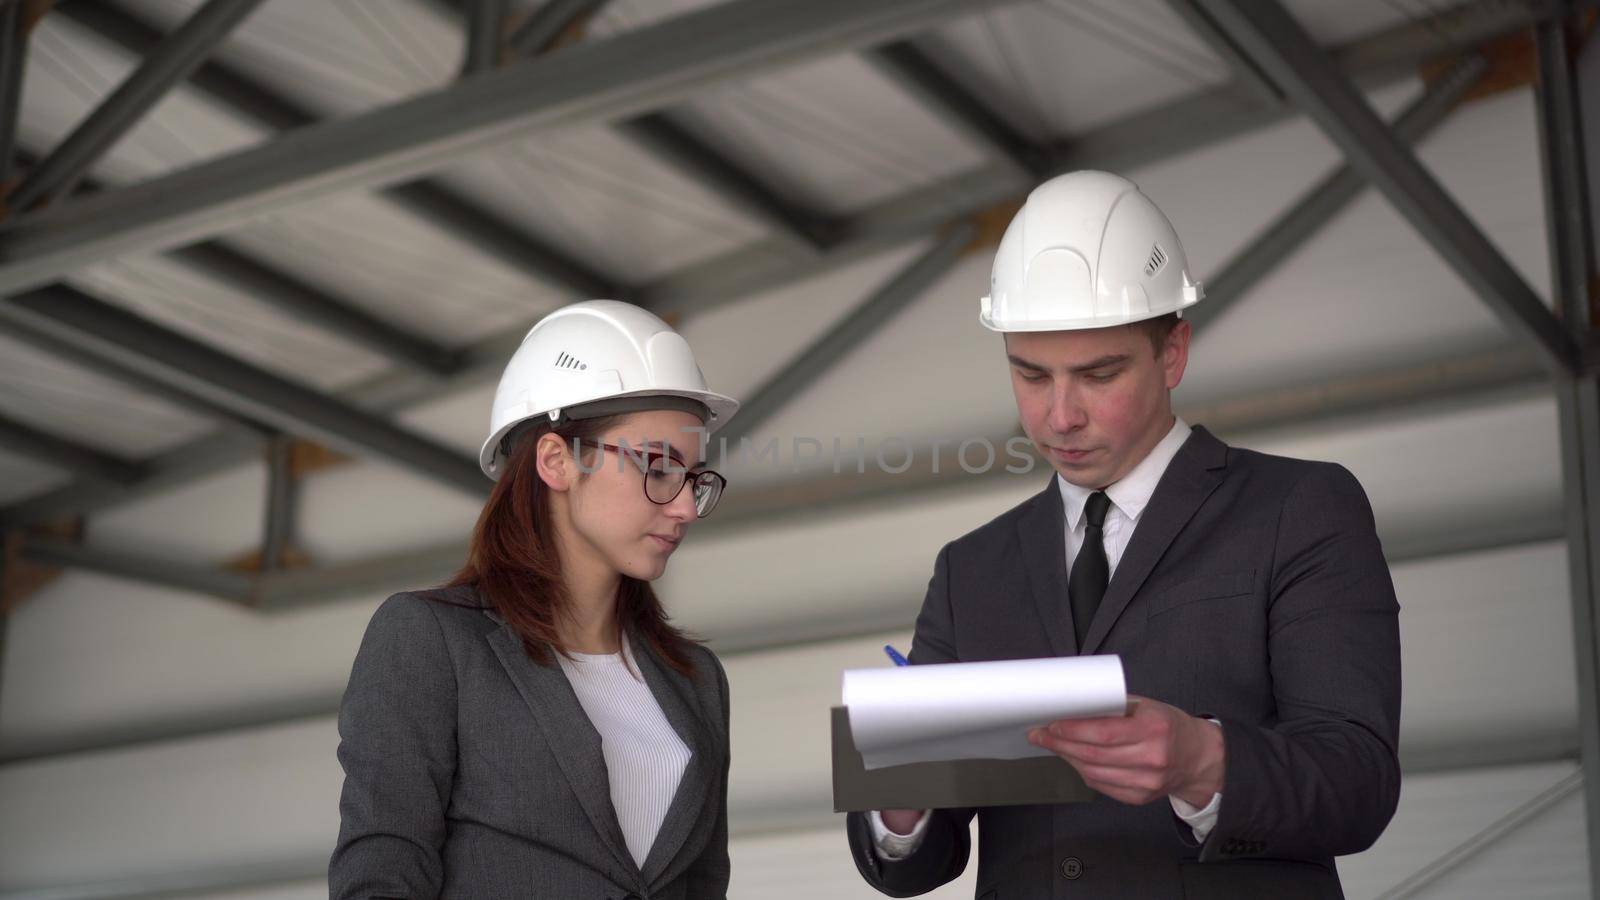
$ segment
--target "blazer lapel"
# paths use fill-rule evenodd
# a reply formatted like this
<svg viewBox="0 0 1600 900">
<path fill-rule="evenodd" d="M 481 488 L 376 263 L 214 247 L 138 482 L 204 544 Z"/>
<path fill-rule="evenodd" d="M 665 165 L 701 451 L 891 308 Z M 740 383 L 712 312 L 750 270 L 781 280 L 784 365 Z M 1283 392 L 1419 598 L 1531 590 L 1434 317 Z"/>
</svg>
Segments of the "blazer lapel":
<svg viewBox="0 0 1600 900">
<path fill-rule="evenodd" d="M 639 882 L 639 870 L 628 850 L 610 798 L 610 784 L 599 735 L 588 718 L 559 665 L 539 666 L 526 654 L 519 634 L 491 611 L 490 617 L 501 623 L 501 627 L 488 635 L 488 639 L 498 658 L 531 711 L 562 771 L 602 841 L 615 857 L 620 870 L 616 879 L 620 885 Z"/>
<path fill-rule="evenodd" d="M 1082 652 L 1086 655 L 1097 651 L 1115 623 L 1173 541 L 1222 479 L 1221 470 L 1225 468 L 1227 447 L 1202 427 L 1196 426 L 1162 476 L 1107 587 L 1107 591 L 1086 635 Z"/>
<path fill-rule="evenodd" d="M 642 868 L 645 883 L 653 888 L 675 877 L 694 860 L 689 857 L 679 858 L 679 852 L 705 812 L 706 804 L 721 801 L 711 796 L 723 763 L 723 750 L 713 736 L 704 717 L 697 710 L 698 703 L 692 683 L 659 659 L 646 640 L 630 634 L 633 653 L 641 675 L 658 703 L 665 717 L 692 753 L 672 801 Z"/>
<path fill-rule="evenodd" d="M 1018 567 L 1028 582 L 1050 645 L 1056 654 L 1062 656 L 1075 655 L 1078 651 L 1067 592 L 1068 582 L 1065 561 L 1066 552 L 1064 506 L 1054 474 L 1044 490 L 1034 497 L 1031 508 L 1017 520 L 1017 534 L 1023 565 Z"/>
</svg>

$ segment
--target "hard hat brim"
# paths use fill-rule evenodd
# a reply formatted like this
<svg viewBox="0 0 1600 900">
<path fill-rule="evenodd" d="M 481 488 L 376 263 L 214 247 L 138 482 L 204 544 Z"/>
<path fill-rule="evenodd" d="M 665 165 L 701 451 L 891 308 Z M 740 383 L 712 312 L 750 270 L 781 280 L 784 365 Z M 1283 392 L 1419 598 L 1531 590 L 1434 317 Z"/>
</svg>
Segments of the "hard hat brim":
<svg viewBox="0 0 1600 900">
<path fill-rule="evenodd" d="M 705 423 L 708 436 L 723 427 L 737 412 L 740 406 L 739 400 L 712 391 L 646 389 L 610 395 L 596 399 L 613 400 L 630 398 L 675 397 L 697 401 L 708 409 L 711 418 Z M 500 443 L 513 429 L 527 421 L 548 416 L 552 410 L 538 410 L 508 421 L 488 437 L 480 448 L 479 458 L 480 470 L 492 480 L 497 480 L 505 459 L 500 451 Z M 572 409 L 581 408 L 582 404 L 575 404 Z"/>
<path fill-rule="evenodd" d="M 1201 297 L 1197 296 L 1172 309 L 1163 309 L 1137 315 L 1121 313 L 1088 318 L 1048 320 L 999 321 L 986 313 L 980 312 L 979 319 L 981 325 L 990 330 L 1001 333 L 1014 333 L 1088 330 L 1134 324 L 1174 313 L 1178 313 L 1198 303 Z"/>
</svg>

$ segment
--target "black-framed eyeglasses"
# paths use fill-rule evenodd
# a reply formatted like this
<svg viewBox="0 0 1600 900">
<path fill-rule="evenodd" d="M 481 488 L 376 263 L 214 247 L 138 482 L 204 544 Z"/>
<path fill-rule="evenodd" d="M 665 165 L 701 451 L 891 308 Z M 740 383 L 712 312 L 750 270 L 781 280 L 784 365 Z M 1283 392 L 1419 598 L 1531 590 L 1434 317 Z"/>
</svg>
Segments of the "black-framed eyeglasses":
<svg viewBox="0 0 1600 900">
<path fill-rule="evenodd" d="M 692 483 L 697 518 L 707 517 L 718 503 L 727 483 L 725 478 L 713 470 L 701 468 L 692 469 L 677 462 L 668 454 L 646 448 L 621 447 L 609 444 L 592 442 L 597 448 L 617 453 L 625 459 L 632 459 L 638 462 L 643 473 L 643 485 L 646 498 L 658 505 L 671 504 L 681 492 L 685 484 Z"/>
</svg>

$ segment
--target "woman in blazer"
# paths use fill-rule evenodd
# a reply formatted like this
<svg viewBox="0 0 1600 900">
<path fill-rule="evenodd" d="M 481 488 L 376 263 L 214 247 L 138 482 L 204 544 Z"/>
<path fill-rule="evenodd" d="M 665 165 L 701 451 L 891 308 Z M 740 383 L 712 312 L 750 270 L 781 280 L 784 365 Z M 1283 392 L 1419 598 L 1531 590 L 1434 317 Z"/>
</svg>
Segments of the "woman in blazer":
<svg viewBox="0 0 1600 900">
<path fill-rule="evenodd" d="M 474 530 L 468 563 L 445 588 L 397 594 L 380 606 L 365 634 L 341 708 L 339 759 L 345 771 L 339 839 L 329 866 L 331 898 L 414 897 L 700 900 L 725 897 L 729 873 L 727 849 L 728 686 L 717 657 L 672 625 L 651 587 L 693 521 L 712 511 L 726 482 L 700 465 L 704 438 L 737 411 L 737 401 L 709 391 L 686 343 L 658 317 L 616 301 L 589 301 L 562 308 L 533 327 L 502 375 L 479 464 L 496 483 Z"/>
</svg>

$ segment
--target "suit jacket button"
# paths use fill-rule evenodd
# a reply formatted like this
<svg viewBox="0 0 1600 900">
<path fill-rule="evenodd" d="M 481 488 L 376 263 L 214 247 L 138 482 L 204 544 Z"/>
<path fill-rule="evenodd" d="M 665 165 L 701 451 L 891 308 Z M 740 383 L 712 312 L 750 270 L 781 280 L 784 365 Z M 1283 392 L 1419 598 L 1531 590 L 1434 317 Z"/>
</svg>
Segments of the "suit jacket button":
<svg viewBox="0 0 1600 900">
<path fill-rule="evenodd" d="M 1069 880 L 1075 880 L 1081 877 L 1084 872 L 1084 866 L 1081 860 L 1076 857 L 1066 857 L 1061 864 L 1061 870 L 1064 877 Z"/>
</svg>

